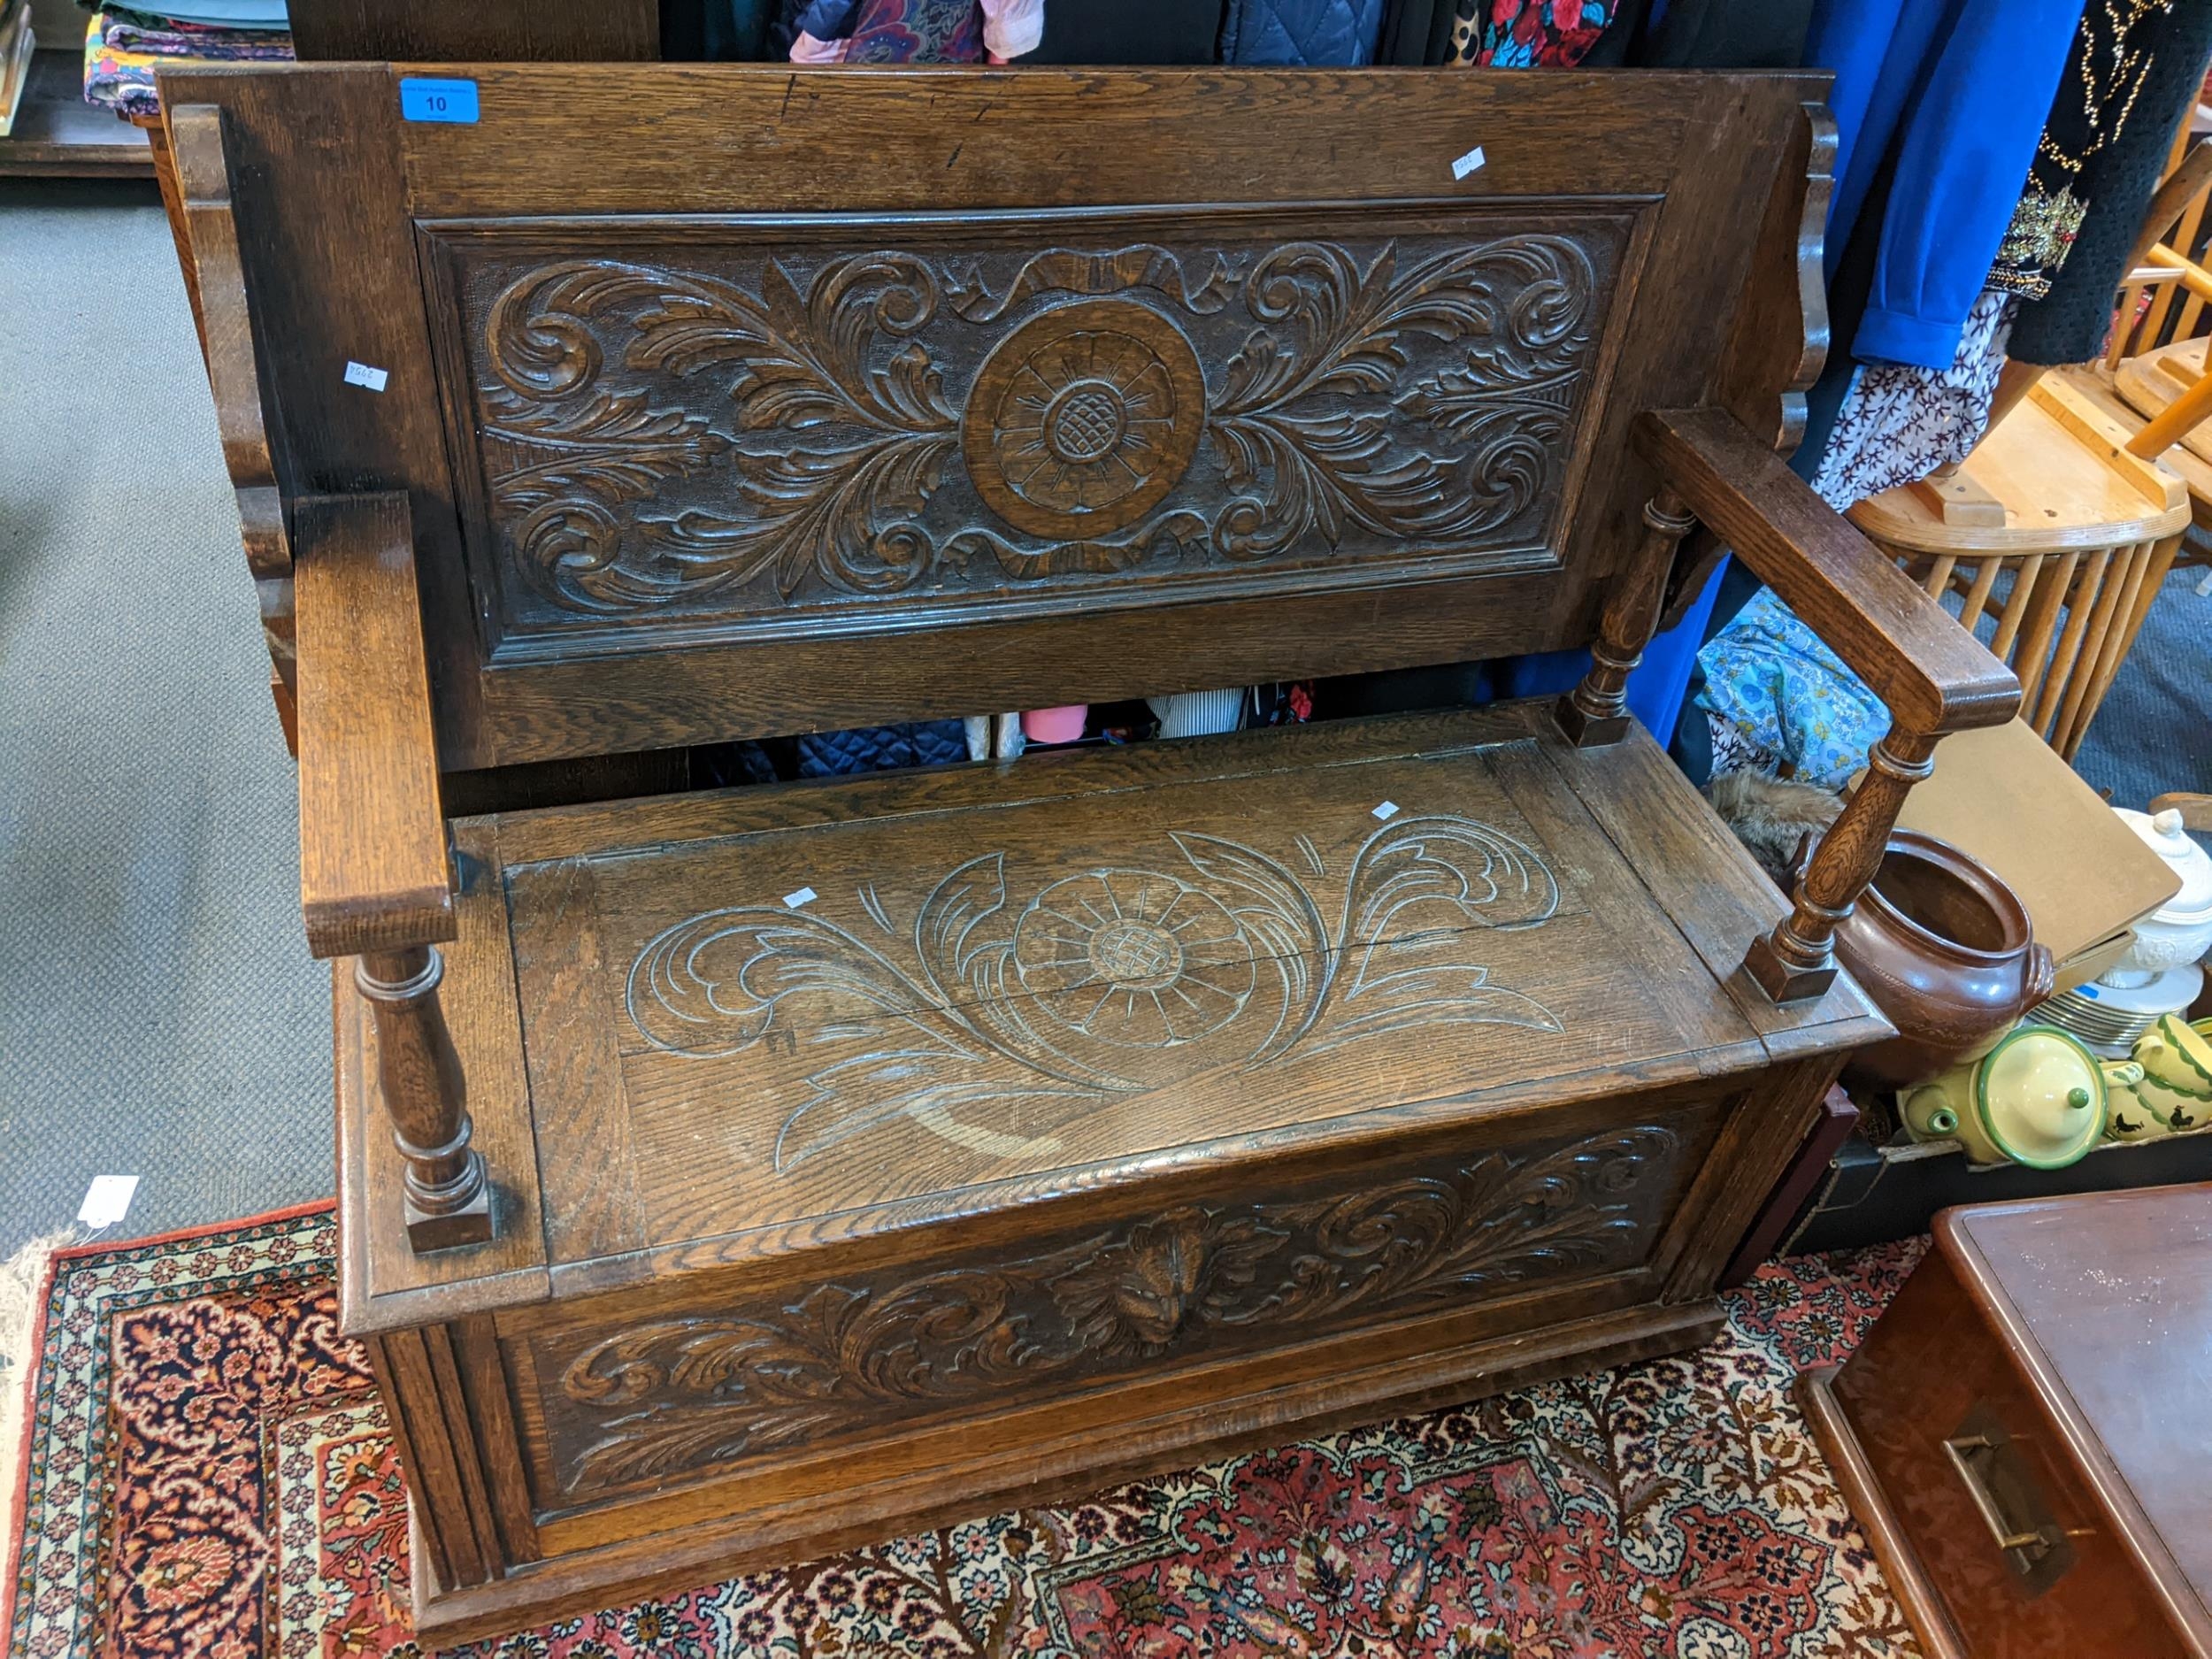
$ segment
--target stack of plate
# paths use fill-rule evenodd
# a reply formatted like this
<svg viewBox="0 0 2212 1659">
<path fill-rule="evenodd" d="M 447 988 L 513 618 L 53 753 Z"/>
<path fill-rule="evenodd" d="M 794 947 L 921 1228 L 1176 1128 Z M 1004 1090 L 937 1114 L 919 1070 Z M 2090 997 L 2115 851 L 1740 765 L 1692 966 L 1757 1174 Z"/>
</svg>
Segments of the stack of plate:
<svg viewBox="0 0 2212 1659">
<path fill-rule="evenodd" d="M 2162 1016 L 2185 1010 L 2193 1003 L 2203 987 L 2203 970 L 2193 965 L 2167 970 L 2139 987 L 2116 987 L 2095 980 L 2058 994 L 2035 1008 L 2025 1017 L 2029 1022 L 2057 1025 L 2076 1036 L 2107 1058 L 2126 1058 L 2133 1045 Z"/>
</svg>

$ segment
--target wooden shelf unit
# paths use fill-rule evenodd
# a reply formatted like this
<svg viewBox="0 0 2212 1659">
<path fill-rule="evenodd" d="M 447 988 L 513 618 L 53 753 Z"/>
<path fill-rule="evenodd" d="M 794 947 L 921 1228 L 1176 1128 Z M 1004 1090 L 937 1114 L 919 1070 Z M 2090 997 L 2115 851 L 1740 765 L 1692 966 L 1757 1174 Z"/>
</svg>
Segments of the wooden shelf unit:
<svg viewBox="0 0 2212 1659">
<path fill-rule="evenodd" d="M 40 176 L 152 179 L 155 168 L 146 133 L 113 113 L 85 104 L 81 93 L 81 58 L 75 50 L 42 48 L 34 53 L 29 81 L 11 134 L 0 140 L 0 177 Z"/>
</svg>

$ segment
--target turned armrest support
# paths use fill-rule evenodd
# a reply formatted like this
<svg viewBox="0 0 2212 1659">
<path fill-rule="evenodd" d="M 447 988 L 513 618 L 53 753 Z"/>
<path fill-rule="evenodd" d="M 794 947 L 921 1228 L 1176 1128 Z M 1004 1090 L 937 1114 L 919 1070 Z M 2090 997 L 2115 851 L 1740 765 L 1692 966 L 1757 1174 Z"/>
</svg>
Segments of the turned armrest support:
<svg viewBox="0 0 2212 1659">
<path fill-rule="evenodd" d="M 2012 717 L 2021 695 L 2016 677 L 1878 549 L 1830 508 L 1771 451 L 1723 411 L 1647 411 L 1636 423 L 1636 445 L 1661 474 L 1663 500 L 1678 503 L 1717 534 L 1883 701 L 1892 715 L 1892 729 L 1871 747 L 1867 775 L 1804 869 L 1792 898 L 1792 913 L 1749 947 L 1743 968 L 1770 997 L 1780 1002 L 1820 995 L 1834 980 L 1833 935 L 1879 867 L 1897 814 L 1910 787 L 1931 772 L 1937 739 L 1950 732 L 1998 724 Z"/>
<path fill-rule="evenodd" d="M 373 1025 L 378 1090 L 403 1164 L 403 1222 L 412 1248 L 424 1252 L 481 1242 L 494 1234 L 492 1193 L 482 1156 L 472 1148 L 465 1076 L 438 998 L 445 964 L 434 943 L 456 936 L 454 894 L 440 797 L 428 677 L 406 495 L 392 493 L 303 499 L 295 513 L 303 905 L 311 947 L 318 956 L 357 956 L 353 981 Z"/>
<path fill-rule="evenodd" d="M 2015 676 L 1864 536 L 1831 508 L 1772 451 L 1723 410 L 1645 412 L 1636 425 L 1635 443 L 1675 494 L 1882 699 L 1900 729 L 1930 736 L 2001 723 L 2013 716 L 2020 691 Z"/>
<path fill-rule="evenodd" d="M 450 868 L 441 806 L 428 682 L 407 498 L 393 494 L 303 498 L 295 512 L 302 895 L 309 944 L 318 957 L 387 952 L 452 938 L 456 930 Z"/>
</svg>

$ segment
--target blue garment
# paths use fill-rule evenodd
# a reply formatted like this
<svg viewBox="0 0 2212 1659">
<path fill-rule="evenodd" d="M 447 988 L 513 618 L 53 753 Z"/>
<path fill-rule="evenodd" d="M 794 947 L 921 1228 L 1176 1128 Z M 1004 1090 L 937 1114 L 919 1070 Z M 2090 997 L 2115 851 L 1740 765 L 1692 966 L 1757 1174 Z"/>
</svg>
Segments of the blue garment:
<svg viewBox="0 0 2212 1659">
<path fill-rule="evenodd" d="M 1385 0 L 1230 0 L 1221 34 L 1221 60 L 1227 64 L 1309 66 L 1356 66 L 1372 63 L 1384 18 Z"/>
<path fill-rule="evenodd" d="M 853 729 L 803 735 L 797 740 L 798 773 L 805 778 L 853 774 L 899 767 L 953 764 L 969 759 L 964 724 L 957 719 Z"/>
<path fill-rule="evenodd" d="M 1671 743 L 1727 561 L 1724 558 L 1677 624 L 1651 639 L 1624 688 L 1628 710 L 1664 749 Z M 1532 654 L 1499 661 L 1490 665 L 1501 686 L 1494 695 L 1515 698 L 1556 695 L 1571 689 L 1589 669 L 1592 658 L 1586 649 Z"/>
<path fill-rule="evenodd" d="M 2082 14 L 2084 0 L 1817 0 L 1807 45 L 1807 63 L 1836 72 L 1831 103 L 1840 140 L 1825 250 L 1830 279 L 1886 160 L 1893 164 L 1870 296 L 1849 349 L 1859 360 L 1900 362 L 1940 370 L 1952 365 L 1969 311 L 1981 290 L 2020 196 Z"/>
<path fill-rule="evenodd" d="M 1838 789 L 1866 762 L 1870 748 L 1890 729 L 1890 713 L 1875 695 L 1771 591 L 1763 588 L 1731 623 L 1702 649 L 1698 659 L 1707 679 L 1697 703 L 1731 722 L 1761 749 L 1791 763 L 1798 778 Z"/>
</svg>

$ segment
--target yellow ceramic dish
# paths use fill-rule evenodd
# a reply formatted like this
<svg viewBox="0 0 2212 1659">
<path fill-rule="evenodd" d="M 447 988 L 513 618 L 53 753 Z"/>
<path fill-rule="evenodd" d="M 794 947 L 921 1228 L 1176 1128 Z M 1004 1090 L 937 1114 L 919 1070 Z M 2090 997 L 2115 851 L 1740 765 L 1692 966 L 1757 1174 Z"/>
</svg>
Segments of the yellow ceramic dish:
<svg viewBox="0 0 2212 1659">
<path fill-rule="evenodd" d="M 2134 1091 L 2141 1109 L 2137 1116 L 2157 1120 L 2159 1128 L 2145 1127 L 2141 1133 L 2180 1133 L 2200 1128 L 2212 1120 L 2212 1035 L 2204 1029 L 2212 1020 L 2192 1025 L 2176 1013 L 2163 1017 L 2135 1043 L 2132 1052 L 2146 1074 Z"/>
</svg>

